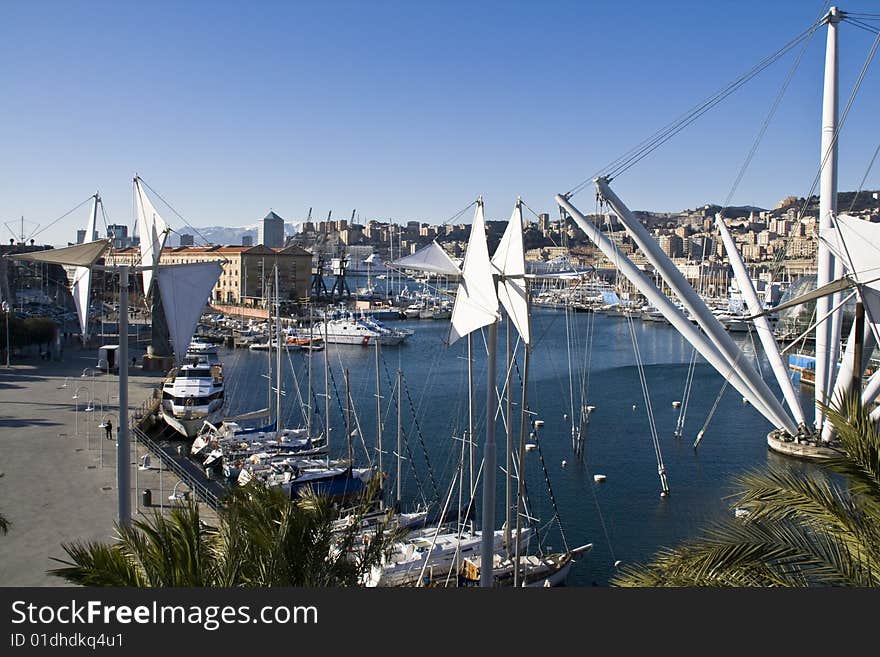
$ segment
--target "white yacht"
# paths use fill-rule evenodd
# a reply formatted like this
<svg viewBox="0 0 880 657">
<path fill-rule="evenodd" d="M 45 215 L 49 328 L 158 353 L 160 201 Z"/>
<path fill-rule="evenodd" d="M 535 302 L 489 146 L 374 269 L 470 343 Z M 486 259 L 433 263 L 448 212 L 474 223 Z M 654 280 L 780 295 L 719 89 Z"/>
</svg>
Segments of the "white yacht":
<svg viewBox="0 0 880 657">
<path fill-rule="evenodd" d="M 438 531 L 438 527 L 427 527 L 412 532 L 403 540 L 394 544 L 388 556 L 384 558 L 382 564 L 373 567 L 363 583 L 368 587 L 389 586 L 419 586 L 421 576 L 424 580 L 431 581 L 446 577 L 464 559 L 481 554 L 482 532 L 478 531 L 474 532 Z M 498 551 L 505 547 L 504 538 L 505 531 L 501 529 L 494 532 L 493 541 L 493 551 Z M 521 528 L 520 533 L 523 549 L 527 548 L 531 532 L 530 528 Z"/>
<path fill-rule="evenodd" d="M 377 339 L 382 346 L 397 346 L 409 336 L 411 332 L 392 329 L 371 318 L 355 318 L 350 316 L 346 318 L 333 319 L 323 322 L 316 324 L 312 330 L 313 335 L 326 338 L 327 343 L 359 345 L 365 346 L 374 344 Z"/>
<path fill-rule="evenodd" d="M 219 364 L 210 364 L 203 360 L 198 362 L 185 364 L 171 371 L 162 386 L 161 413 L 166 422 L 185 437 L 190 438 L 195 436 L 206 421 L 215 421 L 215 414 L 222 408 L 224 401 L 224 390 L 222 369 Z"/>
</svg>

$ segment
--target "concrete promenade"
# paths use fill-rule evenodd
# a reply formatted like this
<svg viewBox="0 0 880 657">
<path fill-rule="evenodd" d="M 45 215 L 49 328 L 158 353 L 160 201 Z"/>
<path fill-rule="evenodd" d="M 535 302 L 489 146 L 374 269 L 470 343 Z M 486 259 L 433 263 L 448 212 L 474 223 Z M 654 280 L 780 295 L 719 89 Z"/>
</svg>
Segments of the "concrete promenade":
<svg viewBox="0 0 880 657">
<path fill-rule="evenodd" d="M 52 558 L 65 558 L 62 542 L 83 541 L 112 541 L 117 513 L 116 461 L 116 430 L 118 423 L 118 378 L 92 369 L 97 363 L 97 350 L 67 346 L 60 361 L 42 361 L 35 355 L 14 361 L 8 371 L 0 362 L 0 510 L 10 523 L 9 534 L 0 536 L 0 586 L 64 586 L 66 582 L 45 572 L 58 565 Z M 170 472 L 157 469 L 159 459 L 152 457 L 152 470 L 139 470 L 136 465 L 146 448 L 132 443 L 131 504 L 133 520 L 173 504 L 168 499 L 179 480 Z M 139 365 L 130 370 L 129 385 L 130 414 L 139 409 L 162 379 L 161 375 L 142 371 Z M 153 506 L 146 510 L 141 503 L 141 490 L 151 488 Z M 104 429 L 97 426 L 109 418 L 113 424 L 113 440 L 106 440 Z M 214 520 L 213 511 L 201 504 L 206 520 Z M 143 351 L 132 347 L 131 352 L 140 359 Z M 94 411 L 85 411 L 91 398 Z M 178 493 L 188 490 L 181 484 Z"/>
</svg>

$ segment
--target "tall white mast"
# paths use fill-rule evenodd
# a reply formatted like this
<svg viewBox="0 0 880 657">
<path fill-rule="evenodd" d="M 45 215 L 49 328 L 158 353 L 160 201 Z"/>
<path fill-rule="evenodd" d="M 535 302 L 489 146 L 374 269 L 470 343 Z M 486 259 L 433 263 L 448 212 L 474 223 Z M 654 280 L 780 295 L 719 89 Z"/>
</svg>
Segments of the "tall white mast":
<svg viewBox="0 0 880 657">
<path fill-rule="evenodd" d="M 831 282 L 836 268 L 834 255 L 821 238 L 832 231 L 832 213 L 836 213 L 837 203 L 837 144 L 836 137 L 838 118 L 838 41 L 837 36 L 840 14 L 837 7 L 832 7 L 825 19 L 828 25 L 824 79 L 821 148 L 821 161 L 819 216 L 819 236 L 817 256 L 817 288 Z M 816 328 L 815 339 L 815 424 L 817 430 L 822 431 L 823 415 L 820 405 L 826 402 L 831 380 L 830 373 L 836 363 L 840 332 L 840 317 L 842 313 L 838 312 L 830 320 L 819 323 Z M 824 317 L 841 299 L 836 294 L 833 299 L 823 296 L 816 300 L 816 318 Z"/>
<path fill-rule="evenodd" d="M 769 322 L 766 316 L 762 315 L 754 319 L 755 326 L 765 353 L 769 360 L 776 379 L 792 414 L 799 427 L 805 424 L 806 420 L 796 392 L 788 376 L 787 369 L 783 362 Z M 763 308 L 738 250 L 721 214 L 716 215 L 716 223 L 723 242 L 736 279 L 750 312 L 755 315 L 763 312 Z"/>
<path fill-rule="evenodd" d="M 570 203 L 567 197 L 557 194 L 556 200 L 572 217 L 575 222 L 617 267 L 620 271 L 663 315 L 680 334 L 741 394 L 772 424 L 777 427 L 786 425 L 765 404 L 763 399 L 756 395 L 710 340 L 682 314 L 645 274 L 642 270 L 638 269 L 626 255 L 619 252 L 614 244 L 575 207 Z M 796 427 L 788 417 L 789 432 L 796 433 Z"/>
<path fill-rule="evenodd" d="M 688 283 L 644 227 L 632 214 L 628 208 L 610 188 L 606 178 L 597 178 L 595 182 L 597 191 L 613 207 L 619 219 L 626 227 L 629 234 L 669 287 L 676 293 L 681 303 L 691 314 L 722 356 L 726 359 L 730 368 L 737 373 L 755 397 L 761 400 L 761 404 L 766 407 L 774 418 L 773 425 L 778 428 L 784 428 L 793 436 L 797 434 L 796 425 L 754 368 L 742 356 L 742 352 L 696 292 Z"/>
<path fill-rule="evenodd" d="M 276 364 L 275 362 L 276 376 L 275 404 L 276 408 L 276 438 L 279 442 L 282 440 L 281 411 L 281 386 L 282 382 L 281 369 L 281 352 L 282 348 L 281 335 L 280 301 L 277 259 L 276 259 L 274 275 L 275 281 L 275 286 L 274 290 L 275 298 L 275 320 L 276 328 L 275 332 L 276 344 Z M 271 347 L 271 338 L 270 340 L 270 349 Z"/>
</svg>

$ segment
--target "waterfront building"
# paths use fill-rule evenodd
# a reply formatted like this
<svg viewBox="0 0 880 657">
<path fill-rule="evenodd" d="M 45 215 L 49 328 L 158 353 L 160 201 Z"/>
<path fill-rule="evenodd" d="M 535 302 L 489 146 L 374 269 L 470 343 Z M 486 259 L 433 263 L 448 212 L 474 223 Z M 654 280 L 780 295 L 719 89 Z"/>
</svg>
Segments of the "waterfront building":
<svg viewBox="0 0 880 657">
<path fill-rule="evenodd" d="M 236 246 L 179 247 L 163 249 L 159 264 L 177 264 L 220 260 L 223 265 L 223 271 L 213 290 L 212 300 L 219 303 L 253 306 L 262 306 L 266 295 L 271 293 L 274 282 L 274 264 L 278 264 L 279 286 L 281 301 L 296 301 L 308 298 L 311 279 L 312 254 L 297 246 L 282 248 L 270 248 L 263 245 L 252 246 Z M 111 250 L 105 258 L 107 264 L 125 264 L 134 265 L 139 262 L 140 254 L 137 249 L 128 248 L 120 250 Z"/>
</svg>

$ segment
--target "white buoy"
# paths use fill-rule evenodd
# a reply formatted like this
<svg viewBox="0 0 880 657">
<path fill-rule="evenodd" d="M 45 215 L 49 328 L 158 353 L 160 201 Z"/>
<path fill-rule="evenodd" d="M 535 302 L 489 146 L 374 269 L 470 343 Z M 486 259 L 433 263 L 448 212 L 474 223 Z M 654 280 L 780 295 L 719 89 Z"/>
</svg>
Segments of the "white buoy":
<svg viewBox="0 0 880 657">
<path fill-rule="evenodd" d="M 588 414 L 593 412 L 594 411 L 596 407 L 591 405 L 586 407 L 586 410 Z"/>
<path fill-rule="evenodd" d="M 602 474 L 595 474 L 593 478 L 595 482 L 604 482 L 606 479 L 606 475 Z"/>
<path fill-rule="evenodd" d="M 561 465 L 564 468 L 566 466 L 567 462 L 566 460 L 562 460 Z"/>
<path fill-rule="evenodd" d="M 622 561 L 620 560 L 616 560 L 614 563 L 614 567 L 616 568 L 620 566 L 622 563 Z"/>
<path fill-rule="evenodd" d="M 635 412 L 637 407 L 635 404 L 632 407 L 632 411 Z"/>
<path fill-rule="evenodd" d="M 568 417 L 567 413 L 563 415 L 563 419 L 566 420 L 568 419 Z"/>
<path fill-rule="evenodd" d="M 667 497 L 668 493 L 666 491 L 662 491 L 660 495 L 661 498 L 663 498 Z"/>
<path fill-rule="evenodd" d="M 676 400 L 672 402 L 672 407 L 674 408 L 678 408 L 681 406 L 681 402 Z"/>
</svg>

